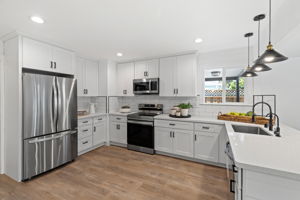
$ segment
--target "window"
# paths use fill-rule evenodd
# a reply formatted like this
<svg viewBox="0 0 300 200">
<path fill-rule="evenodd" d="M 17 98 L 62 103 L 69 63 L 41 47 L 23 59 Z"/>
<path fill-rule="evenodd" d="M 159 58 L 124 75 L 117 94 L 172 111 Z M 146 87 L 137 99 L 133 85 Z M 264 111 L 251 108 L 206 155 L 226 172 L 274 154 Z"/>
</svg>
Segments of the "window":
<svg viewBox="0 0 300 200">
<path fill-rule="evenodd" d="M 218 68 L 220 69 L 205 70 L 205 82 L 204 86 L 205 92 L 205 103 L 224 103 L 245 102 L 245 79 L 239 76 L 244 70 L 239 68 L 237 69 L 230 69 Z"/>
</svg>

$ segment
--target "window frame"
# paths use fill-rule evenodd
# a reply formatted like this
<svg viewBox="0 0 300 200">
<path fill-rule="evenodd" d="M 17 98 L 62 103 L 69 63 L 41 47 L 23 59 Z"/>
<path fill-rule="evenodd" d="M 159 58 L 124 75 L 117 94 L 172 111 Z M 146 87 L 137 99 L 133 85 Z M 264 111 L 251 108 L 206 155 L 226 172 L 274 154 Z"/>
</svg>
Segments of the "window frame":
<svg viewBox="0 0 300 200">
<path fill-rule="evenodd" d="M 204 93 L 202 100 L 203 103 L 201 104 L 216 105 L 248 105 L 247 102 L 248 90 L 250 90 L 249 85 L 247 80 L 245 80 L 244 91 L 245 89 L 244 96 L 244 102 L 226 102 L 226 87 L 227 87 L 226 83 L 227 79 L 226 78 L 226 74 L 227 70 L 237 68 L 239 67 L 217 67 L 215 68 L 208 68 L 204 69 L 203 77 L 204 77 L 202 80 L 204 80 L 202 84 L 203 84 L 203 95 Z M 221 78 L 222 78 L 222 103 L 207 103 L 205 100 L 205 83 L 206 79 L 214 79 L 212 78 L 205 78 L 205 73 L 206 70 L 211 70 L 214 69 L 222 69 L 222 77 L 218 77 Z M 227 77 L 230 78 L 232 77 Z M 237 78 L 239 78 L 238 76 Z M 216 79 L 218 79 L 217 77 Z"/>
</svg>

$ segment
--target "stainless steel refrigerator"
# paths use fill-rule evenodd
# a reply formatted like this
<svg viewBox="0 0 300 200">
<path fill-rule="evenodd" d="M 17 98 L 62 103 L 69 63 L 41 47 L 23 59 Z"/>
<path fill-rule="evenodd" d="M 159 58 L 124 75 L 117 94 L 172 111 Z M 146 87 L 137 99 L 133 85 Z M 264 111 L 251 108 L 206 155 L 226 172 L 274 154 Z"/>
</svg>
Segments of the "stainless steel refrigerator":
<svg viewBox="0 0 300 200">
<path fill-rule="evenodd" d="M 76 79 L 71 76 L 59 76 L 55 74 L 54 75 L 23 72 L 23 180 L 27 180 L 37 175 L 57 167 L 75 159 L 77 156 L 77 88 Z"/>
</svg>

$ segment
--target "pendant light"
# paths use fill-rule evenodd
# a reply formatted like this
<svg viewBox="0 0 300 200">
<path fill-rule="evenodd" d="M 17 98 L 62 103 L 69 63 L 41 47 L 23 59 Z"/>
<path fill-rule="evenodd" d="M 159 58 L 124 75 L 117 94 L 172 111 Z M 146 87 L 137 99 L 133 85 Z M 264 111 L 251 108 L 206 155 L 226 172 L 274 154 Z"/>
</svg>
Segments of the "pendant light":
<svg viewBox="0 0 300 200">
<path fill-rule="evenodd" d="M 288 59 L 288 58 L 276 51 L 275 51 L 271 42 L 271 0 L 269 0 L 269 43 L 267 47 L 267 49 L 255 62 L 256 64 L 271 63 L 280 62 Z"/>
<path fill-rule="evenodd" d="M 265 19 L 265 15 L 263 14 L 259 14 L 261 15 L 258 15 L 254 17 L 254 21 L 257 21 L 258 23 L 258 49 L 257 47 L 258 51 L 258 59 L 260 56 L 260 21 L 264 19 Z M 255 72 L 259 72 L 268 71 L 272 69 L 266 65 L 262 63 L 256 63 L 252 66 L 251 71 Z"/>
<path fill-rule="evenodd" d="M 254 77 L 258 75 L 255 72 L 251 71 L 250 62 L 250 37 L 254 36 L 253 35 L 253 33 L 249 33 L 245 34 L 245 37 L 248 38 L 248 65 L 246 69 L 241 75 L 241 77 Z"/>
</svg>

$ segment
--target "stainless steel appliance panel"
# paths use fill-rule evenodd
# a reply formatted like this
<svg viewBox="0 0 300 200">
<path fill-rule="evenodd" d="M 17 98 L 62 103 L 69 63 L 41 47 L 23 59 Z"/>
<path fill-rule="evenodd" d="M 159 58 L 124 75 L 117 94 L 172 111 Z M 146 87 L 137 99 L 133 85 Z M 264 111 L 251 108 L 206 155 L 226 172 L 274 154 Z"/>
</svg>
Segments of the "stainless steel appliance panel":
<svg viewBox="0 0 300 200">
<path fill-rule="evenodd" d="M 149 78 L 145 79 L 137 79 L 133 80 L 133 93 L 137 95 L 148 94 L 159 94 L 159 78 Z"/>
<path fill-rule="evenodd" d="M 24 161 L 23 176 L 23 180 L 29 179 L 34 176 L 59 166 L 75 159 L 77 155 L 77 131 L 68 131 L 55 134 L 24 140 Z"/>
<path fill-rule="evenodd" d="M 23 73 L 23 135 L 24 139 L 54 133 L 56 132 L 56 120 L 55 116 L 57 116 L 56 109 L 55 110 L 56 102 L 55 77 L 53 76 L 35 74 L 27 73 Z"/>
<path fill-rule="evenodd" d="M 57 93 L 57 114 L 58 112 L 57 119 L 57 132 L 59 132 L 69 130 L 73 130 L 77 128 L 77 87 L 76 80 L 73 78 L 56 77 Z"/>
</svg>

